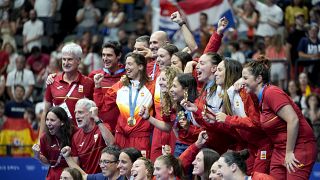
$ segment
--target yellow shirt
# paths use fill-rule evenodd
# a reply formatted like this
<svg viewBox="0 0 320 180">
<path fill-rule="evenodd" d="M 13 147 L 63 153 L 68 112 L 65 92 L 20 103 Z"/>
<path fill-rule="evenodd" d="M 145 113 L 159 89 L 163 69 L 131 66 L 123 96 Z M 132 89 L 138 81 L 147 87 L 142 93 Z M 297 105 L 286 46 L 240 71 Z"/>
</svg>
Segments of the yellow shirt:
<svg viewBox="0 0 320 180">
<path fill-rule="evenodd" d="M 301 7 L 303 8 L 296 6 L 291 6 L 291 5 L 287 7 L 285 11 L 285 18 L 286 24 L 287 22 L 289 26 L 294 25 L 295 21 L 295 14 L 297 14 L 299 12 L 303 13 L 306 21 L 308 20 L 308 8 L 305 6 Z"/>
</svg>

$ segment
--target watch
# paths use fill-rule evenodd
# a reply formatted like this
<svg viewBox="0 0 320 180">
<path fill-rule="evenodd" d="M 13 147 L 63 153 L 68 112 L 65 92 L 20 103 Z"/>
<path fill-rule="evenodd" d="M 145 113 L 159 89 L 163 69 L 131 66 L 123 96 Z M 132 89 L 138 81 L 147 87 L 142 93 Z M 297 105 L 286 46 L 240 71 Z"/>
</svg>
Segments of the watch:
<svg viewBox="0 0 320 180">
<path fill-rule="evenodd" d="M 184 25 L 185 24 L 187 23 L 184 21 L 182 21 L 177 24 L 180 26 L 180 27 Z"/>
<path fill-rule="evenodd" d="M 100 119 L 94 123 L 97 125 L 98 125 L 102 123 L 103 123 Z"/>
</svg>

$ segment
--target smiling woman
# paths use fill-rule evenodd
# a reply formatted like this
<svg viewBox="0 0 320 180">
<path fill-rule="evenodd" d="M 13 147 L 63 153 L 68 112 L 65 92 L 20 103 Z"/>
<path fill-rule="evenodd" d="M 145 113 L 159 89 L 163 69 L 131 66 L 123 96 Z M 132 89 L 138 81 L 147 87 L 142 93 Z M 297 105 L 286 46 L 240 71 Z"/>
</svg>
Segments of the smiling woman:
<svg viewBox="0 0 320 180">
<path fill-rule="evenodd" d="M 148 159 L 144 157 L 139 157 L 133 164 L 133 166 L 131 170 L 131 174 L 134 180 L 151 180 L 152 178 L 153 173 L 154 169 L 152 162 Z"/>
<path fill-rule="evenodd" d="M 39 159 L 41 162 L 49 165 L 49 171 L 47 175 L 47 179 L 59 179 L 60 175 L 65 167 L 69 167 L 66 162 L 60 153 L 61 148 L 71 145 L 71 139 L 73 128 L 67 114 L 63 108 L 57 106 L 50 109 L 46 115 L 45 123 L 46 125 L 45 133 L 41 136 L 40 141 L 40 146 L 34 144 L 33 149 L 35 153 L 35 157 Z"/>
</svg>

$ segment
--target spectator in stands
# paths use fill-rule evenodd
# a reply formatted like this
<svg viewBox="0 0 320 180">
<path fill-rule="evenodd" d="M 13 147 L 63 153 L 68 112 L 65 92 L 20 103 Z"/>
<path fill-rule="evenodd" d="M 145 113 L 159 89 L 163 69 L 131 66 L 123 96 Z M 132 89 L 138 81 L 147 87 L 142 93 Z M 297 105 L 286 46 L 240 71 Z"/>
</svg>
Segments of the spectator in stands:
<svg viewBox="0 0 320 180">
<path fill-rule="evenodd" d="M 228 48 L 231 53 L 231 58 L 241 63 L 242 64 L 244 64 L 246 61 L 246 59 L 242 51 L 240 51 L 239 44 L 236 42 L 231 42 L 230 44 L 229 42 Z"/>
<path fill-rule="evenodd" d="M 22 85 L 18 84 L 14 86 L 14 92 L 15 96 L 14 100 L 8 101 L 5 105 L 5 115 L 10 118 L 23 118 L 25 112 L 27 108 L 32 107 L 32 104 L 28 101 L 24 99 L 25 93 L 25 89 Z"/>
<path fill-rule="evenodd" d="M 291 98 L 298 106 L 301 110 L 305 109 L 307 107 L 302 107 L 306 105 L 305 100 L 305 98 L 302 94 L 298 86 L 294 80 L 290 80 L 288 84 L 288 89 L 287 93 Z"/>
<path fill-rule="evenodd" d="M 98 114 L 98 109 L 93 101 L 85 98 L 77 101 L 75 109 L 75 115 L 77 124 L 79 129 L 74 135 L 72 139 L 72 144 L 71 148 L 72 150 L 71 155 L 74 159 L 86 173 L 91 174 L 98 173 L 102 171 L 99 167 L 99 156 L 103 148 L 114 143 L 114 137 L 107 126 L 99 119 Z"/>
<path fill-rule="evenodd" d="M 45 123 L 46 125 L 44 134 L 40 134 L 40 148 L 38 144 L 34 144 L 32 148 L 34 152 L 34 157 L 41 162 L 50 166 L 49 170 L 47 174 L 46 179 L 59 179 L 62 172 L 64 168 L 68 167 L 68 166 L 60 151 L 63 147 L 71 145 L 71 139 L 73 132 L 73 126 L 71 121 L 70 121 L 66 112 L 63 108 L 57 106 L 50 109 L 45 115 Z"/>
<path fill-rule="evenodd" d="M 285 25 L 288 31 L 291 32 L 294 30 L 296 14 L 298 13 L 304 16 L 305 20 L 308 20 L 308 14 L 309 16 L 308 8 L 304 5 L 304 1 L 302 0 L 291 0 L 292 4 L 286 7 L 285 12 Z"/>
<path fill-rule="evenodd" d="M 36 79 L 38 79 L 39 74 L 41 76 L 46 69 L 46 68 L 49 64 L 50 60 L 50 56 L 48 54 L 42 53 L 40 48 L 37 46 L 33 46 L 31 50 L 31 54 L 27 59 L 27 64 L 26 68 L 31 70 L 34 74 Z"/>
<path fill-rule="evenodd" d="M 319 93 L 318 89 L 314 88 L 310 83 L 307 73 L 306 73 L 303 72 L 299 74 L 299 79 L 298 79 L 299 81 L 298 82 L 299 88 L 303 96 L 307 97 L 308 96 L 313 92 Z"/>
<path fill-rule="evenodd" d="M 265 3 L 256 0 L 252 0 L 250 1 L 254 4 L 255 8 L 259 13 L 259 21 L 257 30 L 254 36 L 263 37 L 270 35 L 268 36 L 272 36 L 277 33 L 277 28 L 281 25 L 283 18 L 283 12 L 281 8 L 275 4 L 275 0 L 265 0 Z"/>
<path fill-rule="evenodd" d="M 199 52 L 202 53 L 204 50 L 207 44 L 208 43 L 211 36 L 211 35 L 215 30 L 214 26 L 208 23 L 208 16 L 205 12 L 201 12 L 199 21 L 200 23 L 200 24 L 199 28 L 194 31 L 193 33 L 195 37 L 195 39 L 199 48 Z"/>
<path fill-rule="evenodd" d="M 27 108 L 24 113 L 23 118 L 27 120 L 31 126 L 34 131 L 37 131 L 38 129 L 38 120 L 37 122 L 35 113 L 34 108 Z"/>
<path fill-rule="evenodd" d="M 146 27 L 146 23 L 144 19 L 138 19 L 136 23 L 135 33 L 137 36 L 141 36 L 148 35 L 149 37 L 150 33 Z"/>
<path fill-rule="evenodd" d="M 0 60 L 1 58 L 0 65 L 0 75 L 4 74 L 6 71 L 6 69 L 9 63 L 9 55 L 6 51 L 2 50 L 3 40 L 0 36 Z"/>
<path fill-rule="evenodd" d="M 318 48 L 320 45 L 320 41 L 318 37 L 319 27 L 318 25 L 313 23 L 309 26 L 308 31 L 308 37 L 305 37 L 301 39 L 297 48 L 299 58 L 315 60 L 319 60 L 320 58 L 320 48 Z M 319 77 L 319 62 L 313 62 L 315 63 L 310 63 L 311 67 L 310 65 L 307 71 L 311 73 L 310 80 L 313 83 L 318 84 L 320 78 Z"/>
<path fill-rule="evenodd" d="M 255 10 L 253 3 L 249 0 L 245 0 L 242 5 L 242 7 L 233 6 L 233 9 L 235 13 L 238 20 L 237 24 L 238 24 L 237 28 L 238 34 L 238 38 L 241 39 L 248 39 L 246 38 L 252 39 L 254 35 L 255 28 L 258 23 L 258 18 L 259 18 L 258 14 Z"/>
<path fill-rule="evenodd" d="M 94 84 L 92 80 L 79 72 L 78 68 L 81 62 L 81 58 L 83 57 L 82 50 L 80 46 L 74 43 L 70 43 L 65 45 L 62 49 L 62 66 L 63 72 L 54 77 L 52 82 L 47 86 L 44 101 L 44 114 L 46 114 L 49 108 L 54 105 L 57 106 L 61 106 L 65 108 L 69 118 L 72 118 L 73 124 L 76 125 L 75 114 L 74 116 L 75 105 L 78 99 L 86 97 L 87 98 L 92 99 L 93 93 Z M 40 125 L 40 135 L 44 128 L 45 123 L 44 122 L 45 120 L 43 116 Z"/>
<path fill-rule="evenodd" d="M 1 38 L 2 38 L 4 42 L 8 42 L 11 43 L 16 49 L 16 42 L 14 36 L 16 33 L 16 25 L 14 21 L 12 21 L 12 17 L 11 19 L 8 11 L 5 11 L 0 20 L 0 30 Z"/>
<path fill-rule="evenodd" d="M 5 111 L 5 104 L 3 100 L 0 100 L 0 132 L 1 130 L 3 125 L 6 120 Z"/>
<path fill-rule="evenodd" d="M 6 72 L 8 73 L 12 71 L 16 68 L 16 59 L 18 56 L 17 52 L 16 54 L 16 49 L 14 47 L 10 42 L 6 42 L 3 46 L 4 51 L 6 51 L 8 53 L 9 57 L 9 63 L 7 67 Z"/>
<path fill-rule="evenodd" d="M 11 100 L 15 99 L 16 98 L 14 92 L 14 86 L 18 84 L 23 86 L 25 90 L 24 96 L 23 99 L 26 100 L 33 101 L 32 95 L 35 83 L 34 76 L 34 74 L 30 70 L 25 68 L 26 61 L 24 56 L 20 55 L 16 58 L 16 69 L 12 71 L 8 74 L 7 79 L 6 86 L 7 92 Z"/>
<path fill-rule="evenodd" d="M 4 75 L 0 75 L 0 100 L 5 100 L 5 94 L 6 84 L 6 80 Z"/>
<path fill-rule="evenodd" d="M 271 40 L 271 44 L 266 48 L 266 52 L 265 56 L 269 58 L 270 59 L 272 63 L 270 75 L 271 75 L 271 82 L 276 85 L 282 88 L 286 87 L 285 86 L 285 81 L 287 72 L 285 66 L 286 66 L 285 62 L 272 62 L 272 60 L 287 60 L 286 48 L 285 47 L 282 38 L 280 34 L 277 34 L 273 36 Z"/>
<path fill-rule="evenodd" d="M 298 53 L 297 48 L 301 39 L 304 37 L 306 37 L 305 24 L 306 20 L 304 14 L 299 12 L 295 14 L 295 19 L 294 17 L 295 22 L 291 32 L 290 31 L 286 41 L 287 53 L 287 58 L 290 63 L 291 67 L 290 66 L 291 70 L 290 77 L 293 78 L 294 78 L 295 74 L 294 75 L 295 63 L 296 61 L 299 57 Z"/>
<path fill-rule="evenodd" d="M 97 44 L 93 44 L 90 48 L 90 52 L 85 57 L 83 62 L 87 70 L 87 72 L 91 73 L 92 71 L 96 70 L 101 69 L 102 65 L 102 63 L 101 59 L 99 55 L 101 50 L 101 45 L 96 43 Z"/>
<path fill-rule="evenodd" d="M 35 2 L 34 7 L 39 19 L 43 22 L 44 25 L 45 35 L 49 37 L 53 35 L 54 33 L 54 19 L 57 7 L 58 0 L 35 0 Z"/>
<path fill-rule="evenodd" d="M 252 57 L 254 53 L 252 49 L 253 47 L 252 48 L 253 44 L 253 41 L 248 39 L 239 39 L 239 47 L 240 49 L 243 53 L 246 58 L 252 58 Z"/>
<path fill-rule="evenodd" d="M 315 123 L 320 122 L 320 98 L 318 94 L 312 93 L 306 98 L 306 100 L 307 108 L 304 113 L 304 116 L 308 119 L 309 119 L 312 124 Z"/>
<path fill-rule="evenodd" d="M 40 48 L 41 48 L 42 44 L 41 39 L 44 33 L 44 31 L 43 22 L 38 19 L 36 11 L 33 8 L 29 13 L 30 20 L 23 24 L 23 48 L 24 52 L 28 53 L 31 51 L 32 47 L 37 46 Z"/>
<path fill-rule="evenodd" d="M 253 60 L 257 60 L 259 56 L 264 55 L 265 55 L 266 46 L 264 40 L 261 39 L 259 40 L 255 43 L 256 52 L 253 54 L 252 58 Z"/>
<path fill-rule="evenodd" d="M 79 170 L 75 168 L 65 168 L 62 172 L 60 178 L 60 180 L 83 180 L 83 178 Z"/>
<path fill-rule="evenodd" d="M 102 150 L 100 159 L 99 164 L 100 167 L 102 171 L 101 173 L 93 174 L 88 174 L 81 169 L 74 161 L 70 156 L 71 151 L 71 147 L 65 147 L 61 149 L 62 154 L 66 160 L 69 166 L 69 167 L 74 168 L 80 171 L 83 177 L 83 179 L 88 180 L 100 180 L 104 179 L 113 180 L 124 180 L 125 178 L 119 174 L 119 170 L 117 167 L 119 160 L 120 150 L 117 146 L 109 145 Z"/>
<path fill-rule="evenodd" d="M 78 24 L 76 30 L 78 38 L 79 37 L 81 37 L 84 32 L 88 31 L 92 34 L 96 34 L 97 30 L 97 24 L 100 18 L 101 14 L 100 10 L 94 7 L 92 0 L 84 0 L 84 3 L 83 8 L 82 8 L 77 11 L 76 20 Z"/>
<path fill-rule="evenodd" d="M 117 34 L 119 30 L 120 25 L 121 26 L 125 19 L 125 15 L 121 8 L 120 3 L 114 0 L 111 6 L 111 11 L 105 15 L 102 25 L 103 27 L 102 31 L 102 35 L 104 35 L 104 42 L 106 42 L 109 40 L 113 41 L 117 41 L 119 40 Z"/>
</svg>

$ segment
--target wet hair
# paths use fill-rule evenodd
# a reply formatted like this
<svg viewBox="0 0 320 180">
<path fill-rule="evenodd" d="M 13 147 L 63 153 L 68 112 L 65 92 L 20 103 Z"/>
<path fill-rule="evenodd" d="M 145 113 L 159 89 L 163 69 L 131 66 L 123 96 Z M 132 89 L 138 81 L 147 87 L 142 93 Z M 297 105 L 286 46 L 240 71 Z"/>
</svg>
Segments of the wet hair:
<svg viewBox="0 0 320 180">
<path fill-rule="evenodd" d="M 181 162 L 179 159 L 170 154 L 166 155 L 162 155 L 160 156 L 155 160 L 162 161 L 164 165 L 168 168 L 172 167 L 174 176 L 179 178 L 180 179 L 186 179 Z"/>
<path fill-rule="evenodd" d="M 179 51 L 177 52 L 176 52 L 172 55 L 176 55 L 174 56 L 178 57 L 182 64 L 182 70 L 184 70 L 187 63 L 187 62 L 192 61 L 192 56 L 190 54 L 186 52 Z"/>
<path fill-rule="evenodd" d="M 73 180 L 83 180 L 82 174 L 81 173 L 78 169 L 74 168 L 67 167 L 69 168 L 66 168 L 62 171 L 65 171 L 69 173 L 70 173 L 71 177 L 72 175 Z"/>
<path fill-rule="evenodd" d="M 223 105 L 227 115 L 233 115 L 230 101 L 227 91 L 237 80 L 241 78 L 242 74 L 242 66 L 240 62 L 227 58 L 224 60 L 223 60 L 225 68 L 225 76 L 223 89 L 224 93 L 223 98 Z"/>
<path fill-rule="evenodd" d="M 271 62 L 264 56 L 262 55 L 258 57 L 257 60 L 252 61 L 244 65 L 244 68 L 247 68 L 254 77 L 259 77 L 257 76 L 261 75 L 263 84 L 269 83 L 270 81 L 270 74 Z"/>
<path fill-rule="evenodd" d="M 143 67 L 142 71 L 140 73 L 141 76 L 140 77 L 141 79 L 139 80 L 140 82 L 139 88 L 142 88 L 149 80 L 149 78 L 146 71 L 147 63 L 147 61 L 143 55 L 136 53 L 130 52 L 132 53 L 128 53 L 125 58 L 126 60 L 129 56 L 130 57 L 134 59 L 136 64 L 138 65 L 142 65 Z M 128 76 L 124 74 L 122 82 L 124 84 L 122 85 L 128 86 L 130 84 L 130 80 Z"/>
<path fill-rule="evenodd" d="M 152 161 L 144 157 L 141 157 L 136 160 L 140 160 L 144 161 L 144 164 L 146 169 L 148 173 L 147 174 L 147 179 L 150 179 L 151 180 L 153 175 L 154 167 L 152 162 L 150 162 Z"/>
<path fill-rule="evenodd" d="M 222 56 L 217 53 L 214 53 L 210 52 L 205 54 L 203 54 L 209 57 L 210 59 L 211 64 L 213 65 L 217 65 L 223 60 Z M 215 92 L 217 87 L 218 86 L 214 85 L 210 88 L 209 92 L 209 96 L 210 96 L 214 93 L 212 92 Z M 204 92 L 206 87 L 204 86 L 201 92 L 201 94 Z"/>
<path fill-rule="evenodd" d="M 172 67 L 168 66 L 170 67 L 165 67 L 162 71 L 166 72 L 165 73 L 167 84 L 167 92 L 162 93 L 161 107 L 162 113 L 163 115 L 170 116 L 171 108 L 174 103 L 171 97 L 169 90 L 171 89 L 173 82 L 174 78 L 180 74 L 184 73 L 179 69 L 174 67 Z"/>
<path fill-rule="evenodd" d="M 74 57 L 75 58 L 79 60 L 81 60 L 81 59 L 83 56 L 82 48 L 80 47 L 81 46 L 75 43 L 69 43 L 67 44 L 64 46 L 63 45 L 62 51 L 61 49 L 62 54 L 72 54 Z"/>
<path fill-rule="evenodd" d="M 228 151 L 221 156 L 222 157 L 224 157 L 225 161 L 225 163 L 229 166 L 235 163 L 241 171 L 242 171 L 245 175 L 247 171 L 246 160 L 248 159 L 249 155 L 249 151 L 246 149 L 238 152 L 236 151 Z"/>
<path fill-rule="evenodd" d="M 115 56 L 120 56 L 122 52 L 122 45 L 117 41 L 107 41 L 103 46 L 102 48 L 109 48 L 113 49 L 115 54 L 117 55 Z"/>
<path fill-rule="evenodd" d="M 102 150 L 101 154 L 106 153 L 111 155 L 114 156 L 115 160 L 117 161 L 119 160 L 120 152 L 121 152 L 119 147 L 115 145 L 110 145 L 106 147 Z"/>
<path fill-rule="evenodd" d="M 141 152 L 137 149 L 132 147 L 128 148 L 126 148 L 121 150 L 121 152 L 122 152 L 128 155 L 132 163 L 136 161 L 138 158 L 142 157 L 142 156 Z"/>
<path fill-rule="evenodd" d="M 46 114 L 45 118 L 46 116 L 46 119 L 49 112 L 50 112 L 54 113 L 57 117 L 63 124 L 60 128 L 59 130 L 60 136 L 61 138 L 59 139 L 60 145 L 60 147 L 70 146 L 71 144 L 71 140 L 72 136 L 73 126 L 71 123 L 72 123 L 64 109 L 58 106 L 53 106 L 55 107 L 50 108 Z M 48 131 L 47 125 L 45 130 L 46 132 L 46 137 L 49 142 L 49 144 L 51 143 L 52 137 Z"/>
<path fill-rule="evenodd" d="M 179 51 L 177 47 L 175 45 L 168 43 L 164 45 L 161 47 L 161 48 L 167 51 L 170 56 L 170 57 L 175 53 Z"/>
<path fill-rule="evenodd" d="M 177 79 L 180 84 L 183 88 L 188 90 L 188 101 L 193 102 L 191 103 L 195 102 L 196 98 L 198 97 L 197 88 L 197 83 L 195 78 L 189 73 L 185 74 L 181 74 L 177 76 Z"/>
<path fill-rule="evenodd" d="M 204 148 L 199 151 L 203 153 L 204 170 L 204 175 L 204 179 L 209 179 L 210 172 L 212 164 L 217 161 L 220 157 L 220 155 L 215 151 L 211 149 L 207 148 Z M 196 179 L 200 179 L 200 177 L 196 177 Z"/>
</svg>

